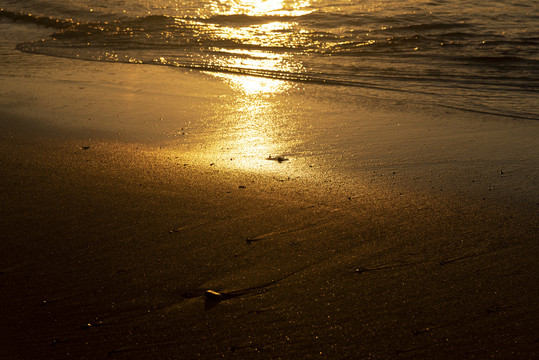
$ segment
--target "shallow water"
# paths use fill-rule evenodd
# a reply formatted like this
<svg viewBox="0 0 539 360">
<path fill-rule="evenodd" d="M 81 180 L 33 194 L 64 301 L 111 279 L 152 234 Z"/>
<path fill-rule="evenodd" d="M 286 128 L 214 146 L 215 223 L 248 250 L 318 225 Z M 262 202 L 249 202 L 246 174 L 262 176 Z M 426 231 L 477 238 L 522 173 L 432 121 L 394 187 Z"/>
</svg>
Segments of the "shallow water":
<svg viewBox="0 0 539 360">
<path fill-rule="evenodd" d="M 96 61 L 125 62 L 197 69 L 221 73 L 234 73 L 331 85 L 344 85 L 369 96 L 432 104 L 489 113 L 535 119 L 539 119 L 538 93 L 539 85 L 538 31 L 537 0 L 484 2 L 480 3 L 462 0 L 438 1 L 409 0 L 401 1 L 216 1 L 143 1 L 139 0 L 97 1 L 80 0 L 62 1 L 33 0 L 24 2 L 0 0 L 0 20 L 4 26 L 36 25 L 50 29 L 50 35 L 42 39 L 24 36 L 17 48 L 26 52 Z"/>
</svg>

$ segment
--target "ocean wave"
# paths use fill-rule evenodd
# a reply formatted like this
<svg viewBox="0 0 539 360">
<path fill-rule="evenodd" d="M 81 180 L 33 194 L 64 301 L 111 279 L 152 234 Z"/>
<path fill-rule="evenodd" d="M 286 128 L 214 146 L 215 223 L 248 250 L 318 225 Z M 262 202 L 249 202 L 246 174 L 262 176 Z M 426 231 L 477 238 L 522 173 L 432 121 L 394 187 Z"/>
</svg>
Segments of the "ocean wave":
<svg viewBox="0 0 539 360">
<path fill-rule="evenodd" d="M 461 23 L 454 23 L 434 22 L 429 23 L 413 24 L 402 26 L 392 26 L 379 30 L 386 33 L 399 32 L 397 33 L 408 32 L 424 32 L 432 30 L 462 29 L 463 28 L 473 28 L 473 24 Z"/>
<path fill-rule="evenodd" d="M 29 13 L 18 12 L 14 12 L 2 9 L 0 9 L 0 18 L 6 18 L 11 20 L 24 22 L 31 23 L 41 26 L 49 27 L 59 29 L 63 29 L 74 25 L 76 21 L 69 19 L 58 19 L 50 17 L 29 14 Z"/>
<path fill-rule="evenodd" d="M 51 17 L 1 9 L 0 18 L 52 28 L 50 37 L 39 41 L 27 41 L 16 46 L 21 51 L 68 58 L 96 61 L 110 61 L 214 71 L 279 79 L 387 91 L 404 97 L 410 95 L 455 106 L 464 99 L 477 99 L 477 110 L 498 113 L 511 113 L 520 116 L 535 118 L 533 93 L 538 87 L 539 61 L 536 56 L 539 39 L 534 32 L 517 32 L 513 34 L 484 30 L 472 19 L 465 21 L 450 21 L 442 17 L 407 14 L 388 16 L 360 12 L 341 13 L 318 10 L 295 15 L 269 14 L 264 15 L 232 14 L 215 14 L 208 16 L 177 16 L 162 14 L 138 16 L 113 14 L 108 17 L 100 13 L 98 17 L 85 16 L 86 21 L 68 18 Z M 505 93 L 508 98 L 517 99 L 523 104 L 522 109 L 513 108 L 511 99 L 506 107 L 498 94 Z"/>
</svg>

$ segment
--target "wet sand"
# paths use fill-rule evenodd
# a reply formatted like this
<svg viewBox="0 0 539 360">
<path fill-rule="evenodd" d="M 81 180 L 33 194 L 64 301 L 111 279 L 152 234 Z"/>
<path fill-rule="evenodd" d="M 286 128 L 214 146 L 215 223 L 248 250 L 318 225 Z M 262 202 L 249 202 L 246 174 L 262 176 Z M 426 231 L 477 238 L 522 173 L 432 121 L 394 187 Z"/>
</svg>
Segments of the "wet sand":
<svg viewBox="0 0 539 360">
<path fill-rule="evenodd" d="M 308 358 L 534 358 L 539 351 L 538 258 L 537 123 L 346 95 L 348 90 L 293 85 L 279 94 L 241 89 L 228 80 L 204 74 L 173 72 L 167 69 L 111 64 L 96 64 L 23 55 L 26 61 L 48 61 L 50 72 L 2 79 L 1 194 L 0 357 L 5 359 L 52 358 L 273 359 Z M 217 301 L 205 295 L 208 289 L 222 294 Z M 269 156 L 283 156 L 287 161 L 268 160 Z"/>
</svg>

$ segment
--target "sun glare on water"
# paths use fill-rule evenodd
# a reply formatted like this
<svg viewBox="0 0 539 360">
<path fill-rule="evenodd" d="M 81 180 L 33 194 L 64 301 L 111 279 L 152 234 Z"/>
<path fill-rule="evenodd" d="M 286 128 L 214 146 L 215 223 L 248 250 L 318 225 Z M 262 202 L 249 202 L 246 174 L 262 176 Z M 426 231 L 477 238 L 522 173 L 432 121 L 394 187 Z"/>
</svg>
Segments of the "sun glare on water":
<svg viewBox="0 0 539 360">
<path fill-rule="evenodd" d="M 252 76 L 246 76 L 222 73 L 207 73 L 222 79 L 231 86 L 231 88 L 245 96 L 263 98 L 275 94 L 281 93 L 291 88 L 291 84 L 288 82 L 283 80 Z"/>
<path fill-rule="evenodd" d="M 309 12 L 310 1 L 256 0 L 241 0 L 243 1 L 211 2 L 211 14 L 216 15 L 247 15 L 251 17 L 271 16 L 271 18 L 246 23 L 232 19 L 230 23 L 205 23 L 206 30 L 219 40 L 241 43 L 244 47 L 220 46 L 211 49 L 213 56 L 208 62 L 217 70 L 222 69 L 229 71 L 212 71 L 206 73 L 222 80 L 233 90 L 232 95 L 224 108 L 218 110 L 215 123 L 218 128 L 206 137 L 204 151 L 198 155 L 204 160 L 212 162 L 216 159 L 220 159 L 216 165 L 223 165 L 247 171 L 262 172 L 282 171 L 294 164 L 294 159 L 289 155 L 297 144 L 294 127 L 295 123 L 289 119 L 280 102 L 295 85 L 289 81 L 276 78 L 291 73 L 302 73 L 302 63 L 293 60 L 293 56 L 284 52 L 276 52 L 272 49 L 300 43 L 299 35 L 294 31 L 295 23 L 287 17 L 305 14 Z M 267 160 L 281 156 L 291 159 L 284 164 Z"/>
<path fill-rule="evenodd" d="M 223 15 L 242 14 L 252 16 L 277 15 L 287 15 L 292 16 L 305 14 L 311 11 L 307 9 L 310 5 L 311 1 L 309 0 L 291 1 L 281 0 L 241 0 L 237 1 L 212 1 L 208 6 L 213 11 Z"/>
</svg>

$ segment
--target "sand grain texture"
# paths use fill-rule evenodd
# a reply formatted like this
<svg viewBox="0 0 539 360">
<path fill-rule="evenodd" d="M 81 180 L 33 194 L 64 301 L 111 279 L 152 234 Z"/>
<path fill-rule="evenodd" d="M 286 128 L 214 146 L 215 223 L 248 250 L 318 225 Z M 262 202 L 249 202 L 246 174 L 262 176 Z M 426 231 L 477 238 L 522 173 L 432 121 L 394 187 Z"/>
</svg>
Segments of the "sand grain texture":
<svg viewBox="0 0 539 360">
<path fill-rule="evenodd" d="M 245 117 L 231 99 L 242 98 L 208 75 L 180 73 L 164 78 L 163 69 L 149 70 L 127 65 L 103 64 L 90 81 L 85 69 L 97 65 L 50 58 L 51 65 L 72 64 L 72 74 L 54 73 L 39 83 L 49 86 L 28 103 L 6 105 L 2 114 L 0 201 L 1 258 L 0 263 L 0 359 L 48 358 L 202 359 L 411 358 L 534 358 L 539 353 L 537 171 L 537 125 L 457 112 L 418 108 L 390 103 L 383 112 L 375 112 L 377 100 L 368 100 L 346 111 L 352 100 L 305 117 L 327 93 L 317 87 L 290 92 L 290 97 L 276 97 L 277 114 L 291 120 L 278 134 L 283 147 L 248 150 L 234 136 L 251 127 L 235 123 L 232 116 Z M 4 93 L 14 92 L 12 99 L 34 93 L 35 86 L 21 78 L 3 82 Z M 161 75 L 163 89 L 177 82 L 177 93 L 160 96 L 152 77 Z M 222 298 L 207 298 L 207 289 L 222 294 Z M 130 77 L 129 88 L 118 84 L 121 77 Z M 290 161 L 266 161 L 277 154 Z M 60 97 L 46 105 L 52 93 Z"/>
</svg>

